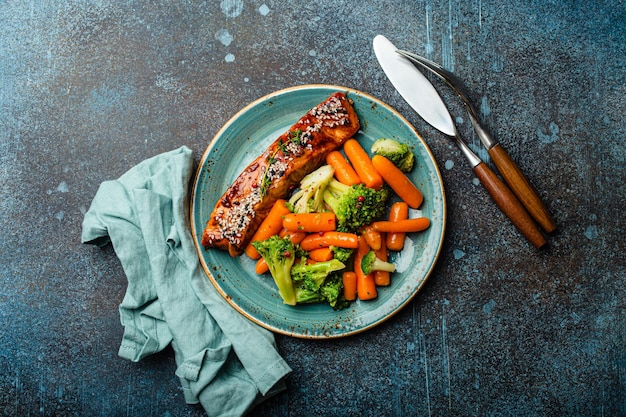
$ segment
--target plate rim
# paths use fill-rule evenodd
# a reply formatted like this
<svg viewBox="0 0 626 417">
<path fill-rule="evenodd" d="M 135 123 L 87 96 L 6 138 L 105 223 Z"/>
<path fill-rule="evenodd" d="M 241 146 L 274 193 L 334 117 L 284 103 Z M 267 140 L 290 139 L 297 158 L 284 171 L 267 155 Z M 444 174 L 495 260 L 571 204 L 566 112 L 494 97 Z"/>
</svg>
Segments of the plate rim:
<svg viewBox="0 0 626 417">
<path fill-rule="evenodd" d="M 424 286 L 435 269 L 438 260 L 442 252 L 447 225 L 447 205 L 445 187 L 441 173 L 431 149 L 415 127 L 399 112 L 393 107 L 368 93 L 352 88 L 340 85 L 314 83 L 287 87 L 264 95 L 252 101 L 233 114 L 213 136 L 207 145 L 196 168 L 192 183 L 189 207 L 189 214 L 192 238 L 196 250 L 196 254 L 205 275 L 222 298 L 239 313 L 254 323 L 272 332 L 292 337 L 306 339 L 334 339 L 362 333 L 386 321 L 395 315 L 414 299 Z M 410 128 L 422 144 L 434 165 L 434 169 L 441 187 L 442 211 L 443 220 L 437 249 L 435 253 L 430 267 L 421 282 L 409 296 L 388 313 L 366 325 L 341 333 L 313 333 L 292 331 L 269 324 L 254 316 L 236 303 L 232 299 L 219 284 L 211 272 L 210 267 L 202 254 L 204 250 L 196 233 L 196 220 L 194 214 L 198 183 L 206 161 L 215 145 L 224 132 L 243 115 L 260 104 L 272 98 L 294 92 L 315 89 L 331 90 L 344 92 L 348 95 L 352 93 L 372 101 L 388 110 L 396 117 Z"/>
</svg>

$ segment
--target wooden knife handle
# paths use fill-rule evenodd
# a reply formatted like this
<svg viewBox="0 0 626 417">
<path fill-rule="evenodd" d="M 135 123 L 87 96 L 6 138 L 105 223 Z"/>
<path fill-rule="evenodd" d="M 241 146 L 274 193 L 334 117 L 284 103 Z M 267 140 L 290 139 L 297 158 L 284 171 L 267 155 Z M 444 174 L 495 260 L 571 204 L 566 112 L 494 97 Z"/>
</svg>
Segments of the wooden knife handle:
<svg viewBox="0 0 626 417">
<path fill-rule="evenodd" d="M 498 143 L 487 151 L 502 176 L 513 192 L 518 198 L 535 221 L 548 233 L 553 232 L 556 228 L 555 221 L 535 190 L 522 172 L 518 165 L 513 161 L 505 150 Z"/>
<path fill-rule="evenodd" d="M 508 217 L 519 231 L 532 243 L 535 248 L 539 248 L 546 244 L 546 240 L 524 207 L 515 195 L 496 175 L 483 161 L 472 169 L 473 171 L 502 212 Z"/>
</svg>

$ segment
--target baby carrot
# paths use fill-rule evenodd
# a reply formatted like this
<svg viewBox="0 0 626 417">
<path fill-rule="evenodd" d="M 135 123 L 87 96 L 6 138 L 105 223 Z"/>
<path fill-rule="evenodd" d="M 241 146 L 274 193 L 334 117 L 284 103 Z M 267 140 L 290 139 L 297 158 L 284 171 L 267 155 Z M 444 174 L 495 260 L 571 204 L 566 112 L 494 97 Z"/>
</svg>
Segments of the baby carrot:
<svg viewBox="0 0 626 417">
<path fill-rule="evenodd" d="M 346 271 L 342 273 L 343 289 L 344 298 L 348 301 L 354 301 L 357 296 L 357 276 L 355 272 L 351 271 Z"/>
<path fill-rule="evenodd" d="M 372 158 L 372 164 L 376 170 L 384 180 L 402 200 L 406 202 L 412 208 L 417 209 L 421 204 L 423 200 L 423 196 L 419 189 L 415 186 L 407 176 L 388 159 L 380 155 L 374 155 Z"/>
<path fill-rule="evenodd" d="M 389 286 L 391 282 L 391 273 L 387 271 L 376 270 L 378 271 L 373 271 L 374 276 L 374 280 L 377 286 Z M 377 258 L 378 258 L 384 261 L 388 261 L 388 253 L 385 241 L 383 238 L 381 246 L 378 250 L 375 251 Z"/>
<path fill-rule="evenodd" d="M 364 301 L 373 299 L 377 297 L 377 291 L 373 273 L 366 274 L 362 271 L 361 264 L 363 257 L 371 250 L 363 237 L 359 237 L 359 245 L 356 251 L 354 259 L 354 271 L 357 277 L 357 295 L 359 299 Z"/>
<path fill-rule="evenodd" d="M 307 233 L 306 232 L 296 231 L 291 231 L 287 229 L 284 228 L 280 231 L 279 236 L 282 237 L 289 237 L 290 241 L 295 245 L 300 243 L 307 235 Z"/>
<path fill-rule="evenodd" d="M 302 250 L 309 251 L 324 247 L 328 247 L 332 246 L 351 249 L 356 249 L 358 246 L 358 236 L 352 233 L 332 231 L 328 232 L 309 234 L 299 243 Z"/>
<path fill-rule="evenodd" d="M 253 236 L 251 241 L 262 241 L 280 232 L 282 228 L 282 217 L 286 214 L 290 212 L 286 205 L 286 201 L 283 199 L 278 199 L 274 204 L 265 218 Z M 252 244 L 248 244 L 245 250 L 246 254 L 252 259 L 257 259 L 261 256 L 255 248 L 254 248 Z"/>
<path fill-rule="evenodd" d="M 397 221 L 393 222 L 389 221 L 377 221 L 372 223 L 373 228 L 381 232 L 402 232 L 406 233 L 411 232 L 417 232 L 422 231 L 428 228 L 430 224 L 430 220 L 424 216 L 419 218 L 415 218 Z"/>
<path fill-rule="evenodd" d="M 338 181 L 344 184 L 349 185 L 355 185 L 361 183 L 361 179 L 345 157 L 341 153 L 340 151 L 335 150 L 327 154 L 326 159 L 326 163 L 334 168 L 334 174 Z"/>
<path fill-rule="evenodd" d="M 311 250 L 308 254 L 309 258 L 315 261 L 320 262 L 328 261 L 332 259 L 333 259 L 333 255 L 332 250 L 328 247 L 321 247 L 323 248 L 319 248 Z"/>
<path fill-rule="evenodd" d="M 403 249 L 406 235 L 404 232 L 390 232 L 386 234 L 386 245 L 389 250 L 397 251 L 401 251 Z M 389 215 L 389 221 L 396 222 L 394 221 L 404 220 L 408 218 L 408 204 L 403 201 L 399 201 L 392 204 Z"/>
<path fill-rule="evenodd" d="M 322 232 L 336 230 L 336 217 L 334 213 L 328 212 L 323 213 L 289 213 L 283 216 L 282 223 L 282 227 L 292 231 L 315 232 Z"/>
<path fill-rule="evenodd" d="M 255 265 L 255 272 L 260 275 L 261 275 L 269 271 L 269 267 L 267 263 L 264 258 L 260 257 L 257 261 Z"/>
<path fill-rule="evenodd" d="M 376 250 L 380 249 L 382 242 L 382 237 L 381 233 L 373 229 L 373 228 L 370 224 L 363 229 L 362 235 L 372 250 Z"/>
<path fill-rule="evenodd" d="M 344 144 L 343 150 L 363 183 L 368 187 L 378 190 L 382 187 L 384 182 L 382 177 L 373 166 L 372 161 L 367 153 L 356 139 L 349 139 Z"/>
</svg>

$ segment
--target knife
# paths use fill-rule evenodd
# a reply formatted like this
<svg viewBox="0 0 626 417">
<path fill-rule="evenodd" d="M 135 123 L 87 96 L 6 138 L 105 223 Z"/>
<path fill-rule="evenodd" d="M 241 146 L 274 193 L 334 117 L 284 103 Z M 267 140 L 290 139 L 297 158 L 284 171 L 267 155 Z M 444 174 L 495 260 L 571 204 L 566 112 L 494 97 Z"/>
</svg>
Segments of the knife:
<svg viewBox="0 0 626 417">
<path fill-rule="evenodd" d="M 460 136 L 449 112 L 438 92 L 426 77 L 406 58 L 397 53 L 397 49 L 384 35 L 378 35 L 374 38 L 373 45 L 375 54 L 383 70 L 392 84 L 408 104 L 428 123 L 448 137 L 453 139 L 470 164 L 475 174 L 491 197 L 500 209 L 511 221 L 521 234 L 525 236 L 536 249 L 546 245 L 546 240 L 522 204 L 508 186 L 502 182 L 492 170 L 470 149 Z"/>
</svg>

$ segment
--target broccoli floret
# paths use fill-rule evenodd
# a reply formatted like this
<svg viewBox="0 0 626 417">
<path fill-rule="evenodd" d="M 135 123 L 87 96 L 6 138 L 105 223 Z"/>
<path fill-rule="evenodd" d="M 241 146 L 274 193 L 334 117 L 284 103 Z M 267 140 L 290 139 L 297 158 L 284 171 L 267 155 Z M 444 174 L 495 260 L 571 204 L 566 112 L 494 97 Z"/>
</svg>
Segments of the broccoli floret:
<svg viewBox="0 0 626 417">
<path fill-rule="evenodd" d="M 288 237 L 282 238 L 277 235 L 275 235 L 265 240 L 252 242 L 252 244 L 266 261 L 268 265 L 269 269 L 284 303 L 290 305 L 296 305 L 296 297 L 291 276 L 291 270 L 296 258 L 296 249 L 294 245 Z"/>
<path fill-rule="evenodd" d="M 330 273 L 344 269 L 347 265 L 336 259 L 332 259 L 328 261 L 318 262 L 312 264 L 300 263 L 293 265 L 291 272 L 292 281 L 302 282 L 305 288 L 314 291 L 318 291 Z"/>
<path fill-rule="evenodd" d="M 350 303 L 349 301 L 345 300 L 343 293 L 343 283 L 340 273 L 334 272 L 336 273 L 330 273 L 318 290 L 311 290 L 302 282 L 297 282 L 295 286 L 296 299 L 298 303 L 304 304 L 307 303 L 322 303 L 327 302 L 334 310 L 340 310 L 347 307 Z"/>
<path fill-rule="evenodd" d="M 349 264 L 350 259 L 354 253 L 354 249 L 344 248 L 335 246 L 331 246 L 330 248 L 333 255 L 333 258 L 338 260 L 344 263 L 345 264 Z"/>
<path fill-rule="evenodd" d="M 323 193 L 327 185 L 333 177 L 334 173 L 334 169 L 329 165 L 324 165 L 302 178 L 298 189 L 288 201 L 294 213 L 304 213 L 324 211 L 323 198 Z"/>
<path fill-rule="evenodd" d="M 295 285 L 296 303 L 315 303 L 328 302 L 330 306 L 335 309 L 344 308 L 346 302 L 343 298 L 343 284 L 341 276 L 338 272 L 345 268 L 345 264 L 338 260 L 334 259 L 329 261 L 319 262 L 312 264 L 300 263 L 293 266 L 291 271 L 293 280 Z"/>
<path fill-rule="evenodd" d="M 343 281 L 340 273 L 331 273 L 320 288 L 319 293 L 321 294 L 334 310 L 340 310 L 347 307 L 350 303 L 349 301 L 345 300 L 343 292 Z"/>
<path fill-rule="evenodd" d="M 403 172 L 409 172 L 413 169 L 415 157 L 407 145 L 392 139 L 382 138 L 374 142 L 371 148 L 371 152 L 385 157 L 391 161 Z"/>
<path fill-rule="evenodd" d="M 387 201 L 391 195 L 390 191 L 386 186 L 379 190 L 369 188 L 362 184 L 348 186 L 332 178 L 324 192 L 323 197 L 324 201 L 337 217 L 337 231 L 356 233 L 360 228 L 369 224 L 376 219 L 381 217 L 385 213 Z"/>
<path fill-rule="evenodd" d="M 303 283 L 297 283 L 294 288 L 296 300 L 297 304 L 302 304 L 321 303 L 326 301 L 325 297 L 318 291 L 314 291 L 306 288 Z"/>
<path fill-rule="evenodd" d="M 395 272 L 395 264 L 385 261 L 384 261 L 377 257 L 375 251 L 370 251 L 362 258 L 361 267 L 363 273 L 368 274 L 373 271 L 380 271 Z"/>
</svg>

